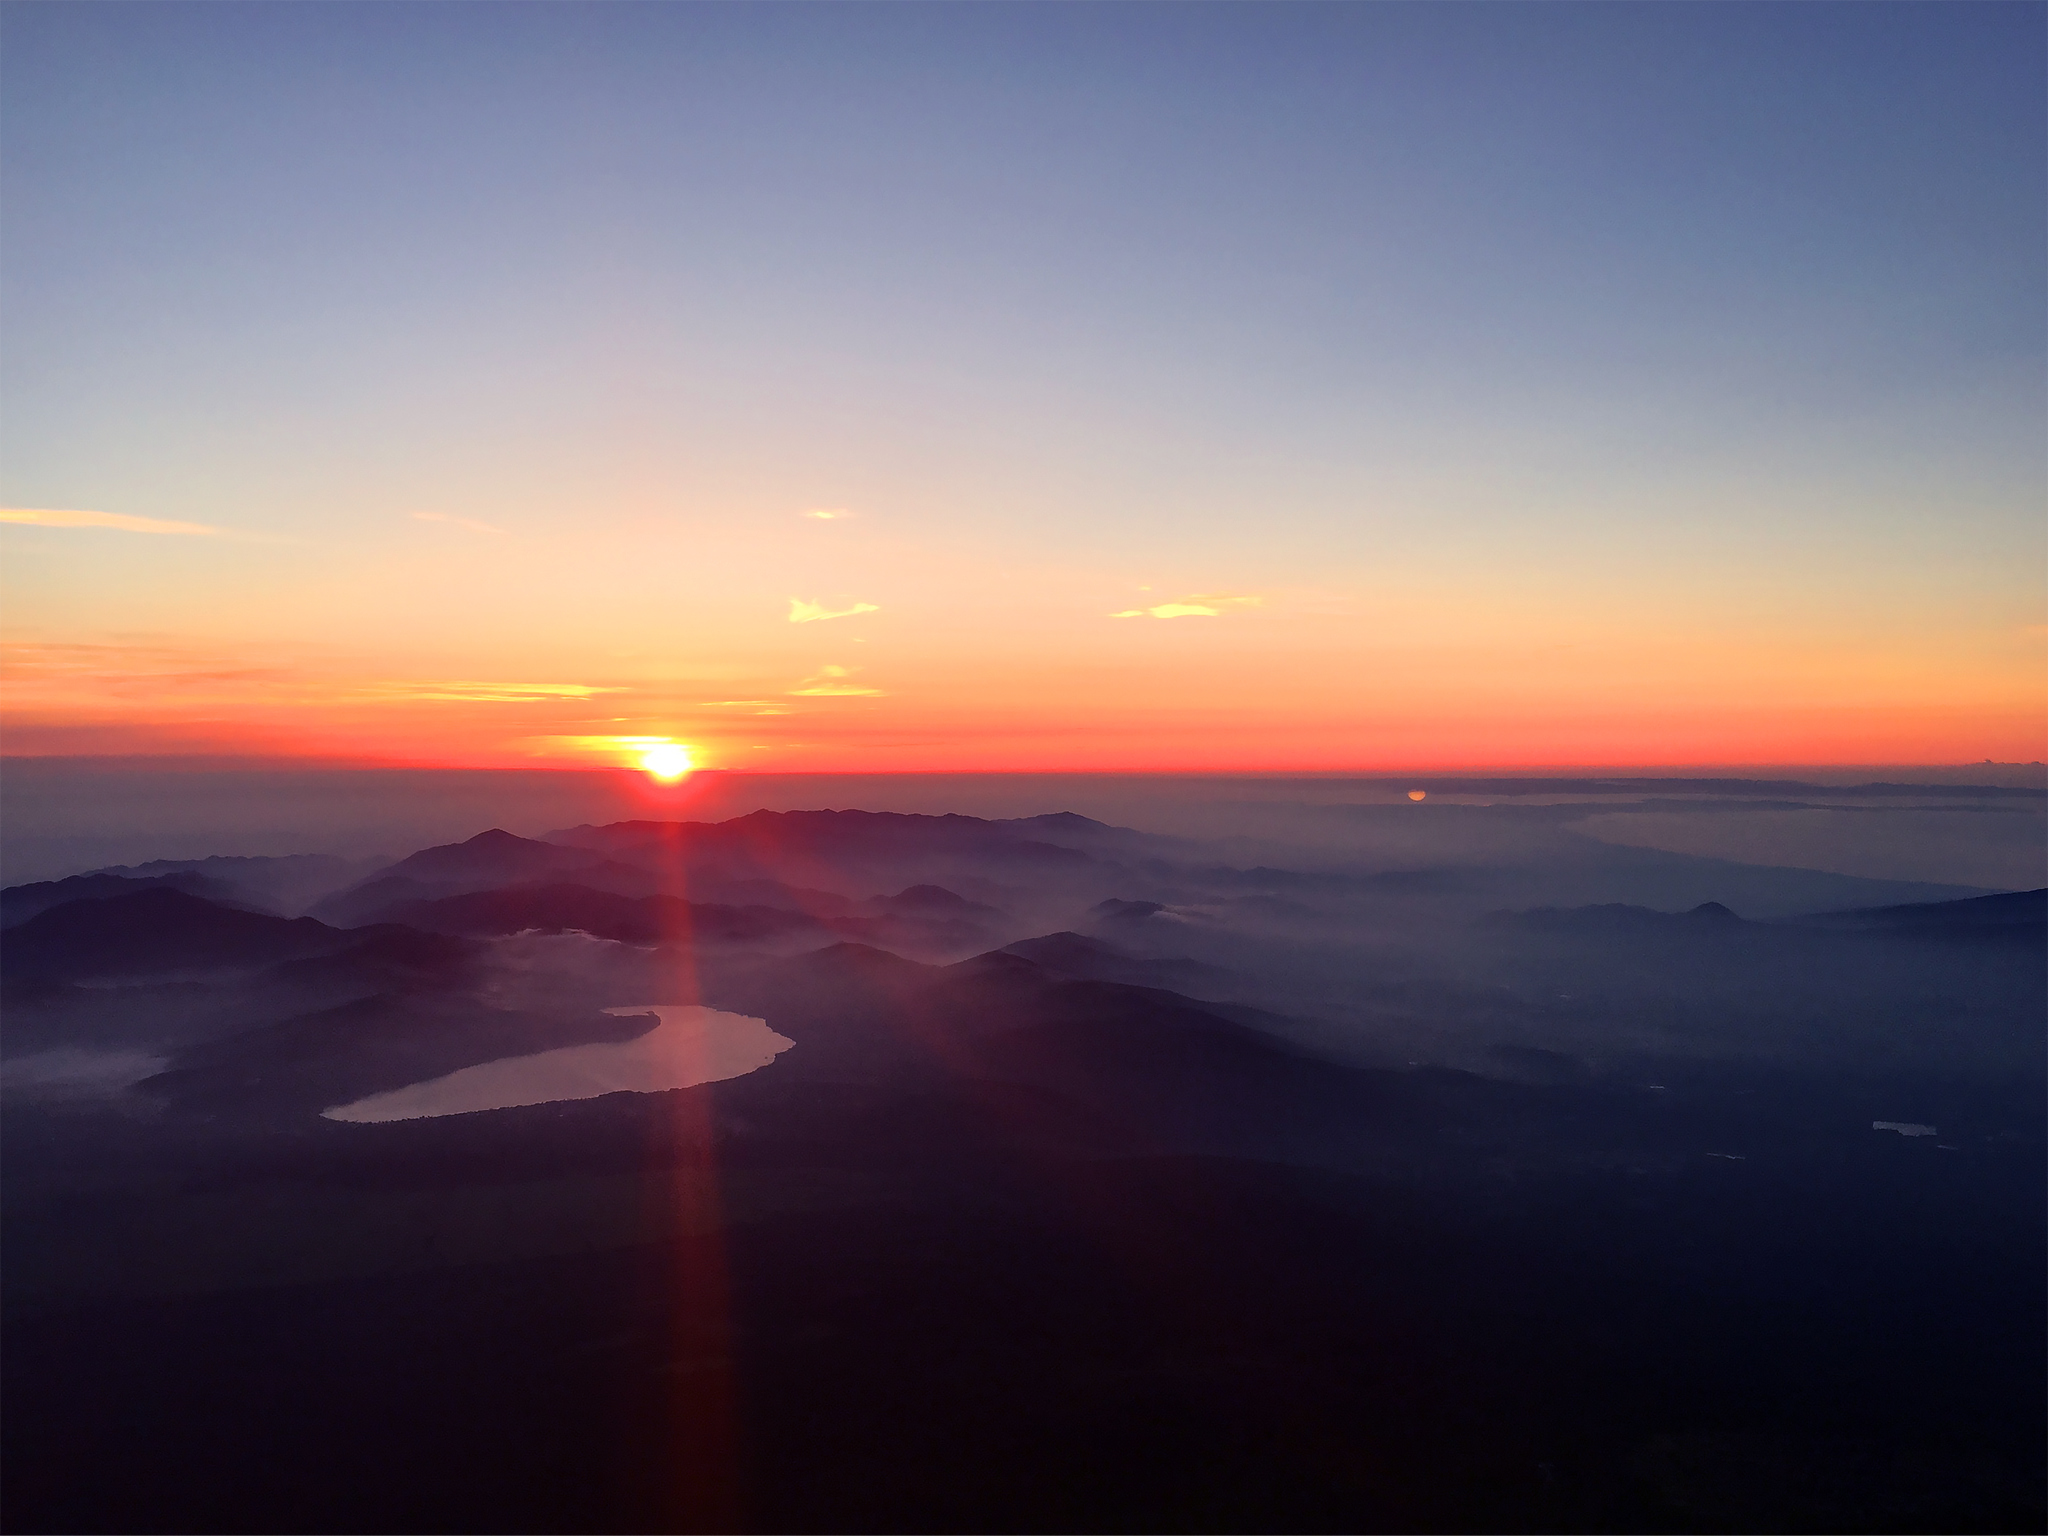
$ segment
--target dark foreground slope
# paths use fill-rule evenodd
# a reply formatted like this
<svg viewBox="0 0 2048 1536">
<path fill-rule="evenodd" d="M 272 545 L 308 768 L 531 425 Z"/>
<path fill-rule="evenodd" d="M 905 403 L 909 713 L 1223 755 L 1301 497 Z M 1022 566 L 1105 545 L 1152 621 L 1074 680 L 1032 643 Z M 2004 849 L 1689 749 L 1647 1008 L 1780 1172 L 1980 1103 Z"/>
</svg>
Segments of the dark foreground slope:
<svg viewBox="0 0 2048 1536">
<path fill-rule="evenodd" d="M 9 1528 L 20 1530 L 333 1530 L 2029 1529 L 2038 1526 L 2039 1225 L 2025 1219 L 2038 1147 L 1951 1159 L 1892 1137 L 1831 1157 L 1810 1148 L 1769 1172 L 1639 1142 L 1629 1168 L 1588 1168 L 1574 1150 L 1522 1162 L 1509 1186 L 1458 1152 L 1363 1174 L 1191 1155 L 1063 1160 L 1010 1128 L 1049 1121 L 1044 1105 L 986 1086 L 906 1100 L 821 1091 L 649 1108 L 629 1127 L 590 1105 L 490 1129 L 435 1124 L 391 1161 L 330 1141 L 176 1202 L 217 1246 L 221 1200 L 298 1204 L 320 1224 L 280 1242 L 274 1208 L 256 1254 L 315 1247 L 373 1207 L 447 1209 L 378 1273 L 234 1286 L 189 1267 L 180 1293 L 110 1297 L 16 1320 L 9 1332 Z M 625 1181 L 673 1235 L 485 1257 L 464 1248 L 463 1206 L 528 1229 Z M 1440 1140 L 1485 1134 L 1541 1108 L 1486 1104 L 1470 1083 L 1418 1083 L 1406 1108 Z M 693 1114 L 775 1114 L 802 1133 L 694 1140 Z"/>
<path fill-rule="evenodd" d="M 1947 1105 L 1938 1144 L 1869 1129 L 1889 1090 L 1751 1073 L 1716 1086 L 1516 1085 L 1442 1071 L 1356 1072 L 1305 1059 L 1167 992 L 1062 980 L 1011 956 L 939 969 L 847 945 L 745 980 L 724 1001 L 769 1006 L 799 1045 L 763 1071 L 709 1088 L 366 1127 L 247 1111 L 100 1120 L 52 1112 L 11 1115 L 6 1521 L 13 1530 L 2022 1530 L 2040 1523 L 2041 1143 L 2024 1109 L 1988 1100 Z M 35 1168 L 96 1189 L 90 1214 L 39 1196 Z"/>
</svg>

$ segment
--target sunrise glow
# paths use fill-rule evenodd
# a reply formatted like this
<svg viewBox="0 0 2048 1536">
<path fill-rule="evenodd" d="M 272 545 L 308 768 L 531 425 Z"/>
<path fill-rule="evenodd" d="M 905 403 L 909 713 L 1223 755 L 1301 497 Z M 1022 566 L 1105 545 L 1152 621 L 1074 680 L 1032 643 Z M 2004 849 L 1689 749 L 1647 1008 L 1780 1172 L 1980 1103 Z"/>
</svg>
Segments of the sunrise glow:
<svg viewBox="0 0 2048 1536">
<path fill-rule="evenodd" d="M 666 743 L 649 749 L 641 754 L 639 761 L 641 767 L 654 779 L 664 782 L 675 782 L 689 773 L 693 766 L 691 755 L 684 747 L 673 743 Z"/>
<path fill-rule="evenodd" d="M 109 82 L 183 75 L 132 31 L 93 32 L 93 8 L 27 8 L 64 46 L 16 88 L 25 138 L 9 239 L 12 376 L 0 535 L 8 755 L 313 759 L 479 768 L 674 765 L 779 771 L 1371 771 L 1496 766 L 2033 761 L 2048 742 L 2048 550 L 2042 491 L 2041 280 L 2034 161 L 1997 159 L 1992 96 L 1964 95 L 1894 162 L 1901 85 L 1815 120 L 1822 95 L 1772 86 L 1734 133 L 1639 103 L 1644 58 L 1682 74 L 1702 67 L 1688 7 L 1609 18 L 1620 51 L 1488 49 L 1489 26 L 1343 7 L 1162 10 L 1148 26 L 1274 33 L 1279 54 L 1187 38 L 1151 107 L 1097 78 L 1021 70 L 965 8 L 886 76 L 856 47 L 828 90 L 771 47 L 733 74 L 685 35 L 750 30 L 747 8 L 534 9 L 590 34 L 592 53 L 513 45 L 471 115 L 369 133 L 345 167 L 322 147 L 335 119 L 377 124 L 414 98 L 333 62 L 325 36 L 381 11 L 269 8 L 307 35 L 218 65 L 278 96 L 259 136 L 195 88 L 167 83 L 162 124 Z M 1297 48 L 1364 73 L 1311 89 L 1275 62 Z M 174 8 L 151 8 L 173 60 L 190 44 Z M 1745 100 L 1758 83 L 1738 69 L 1696 100 Z M 535 208 L 576 208 L 547 240 L 528 240 Z M 652 92 L 636 69 L 674 68 L 694 85 Z M 175 242 L 150 222 L 158 203 L 183 210 Z M 1378 41 L 1308 46 L 1319 26 Z M 502 111 L 549 153 L 493 129 Z"/>
</svg>

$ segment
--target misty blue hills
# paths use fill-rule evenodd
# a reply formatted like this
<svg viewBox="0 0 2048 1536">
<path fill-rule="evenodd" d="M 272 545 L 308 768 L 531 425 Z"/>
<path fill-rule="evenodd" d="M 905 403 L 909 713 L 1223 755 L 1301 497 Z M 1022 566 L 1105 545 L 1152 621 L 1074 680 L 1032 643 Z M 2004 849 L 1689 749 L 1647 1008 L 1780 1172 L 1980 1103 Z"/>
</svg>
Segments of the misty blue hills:
<svg viewBox="0 0 2048 1536">
<path fill-rule="evenodd" d="M 886 939 L 894 923 L 910 946 L 940 952 L 998 938 L 1004 912 L 928 879 L 862 896 L 820 885 L 860 887 L 925 872 L 995 895 L 1002 875 L 1024 869 L 1058 887 L 1132 872 L 1118 857 L 1156 841 L 1069 813 L 1010 821 L 830 811 L 755 814 L 723 823 L 629 822 L 571 829 L 537 841 L 494 829 L 463 842 L 425 849 L 351 881 L 348 861 L 315 856 L 195 860 L 107 870 L 0 891 L 14 977 L 126 975 L 233 964 L 345 947 L 339 933 L 396 925 L 429 933 L 481 936 L 578 931 L 631 944 L 690 938 L 739 941 L 788 937 Z M 2036 937 L 2048 923 L 2047 893 L 2036 891 L 1839 909 L 1792 916 L 1790 925 L 1850 931 Z M 1476 884 L 1466 871 L 1322 872 L 1196 869 L 1174 872 L 1245 903 L 1245 886 L 1265 884 L 1275 892 L 1364 890 L 1417 893 Z M 1480 920 L 1540 930 L 1659 931 L 1741 921 L 1729 907 L 1712 899 L 1675 914 L 1625 902 L 1486 912 Z M 1057 933 L 1009 945 L 1012 951 L 1099 967 L 1118 953 L 1104 939 Z M 1108 896 L 1086 909 L 1098 923 L 1126 929 L 1169 910 L 1164 903 Z M 282 923 L 286 892 L 315 895 L 304 918 Z M 1888 888 L 1896 883 L 1819 876 L 1828 887 Z M 1141 879 L 1157 883 L 1162 859 L 1131 859 Z M 1285 895 L 1267 893 L 1267 902 L 1287 911 Z M 1637 850 L 1606 849 L 1617 860 Z"/>
<path fill-rule="evenodd" d="M 17 1428 L 7 1497 L 23 1529 L 419 1529 L 2008 1529 L 2039 1521 L 2046 891 L 1992 893 L 1748 866 L 1596 843 L 1529 816 L 1495 839 L 1480 816 L 1446 806 L 1435 857 L 1277 864 L 1063 814 L 1004 820 L 820 811 L 480 835 L 378 863 L 206 859 L 92 872 L 3 892 L 6 1411 Z M 360 1124 L 324 1111 L 489 1064 L 633 1043 L 662 1025 L 648 1007 L 693 1002 L 763 1021 L 790 1045 L 759 1068 L 699 1086 Z M 698 1440 L 703 1382 L 729 1382 L 742 1416 L 721 1431 L 750 1501 L 743 1521 L 701 1503 L 702 1478 L 620 1479 Z M 90 1477 L 80 1446 L 121 1443 L 123 1478 Z"/>
<path fill-rule="evenodd" d="M 1712 899 L 1675 913 L 1621 901 L 1502 910 L 1489 904 L 1504 891 L 1483 867 L 1390 871 L 1222 869 L 1185 859 L 1186 847 L 1065 813 L 1014 820 L 825 811 L 761 812 L 720 823 L 626 822 L 527 839 L 495 829 L 364 872 L 337 859 L 211 859 L 102 872 L 5 890 L 4 980 L 11 998 L 51 1005 L 115 981 L 193 988 L 223 970 L 259 996 L 387 996 L 473 984 L 483 942 L 539 935 L 578 935 L 632 947 L 684 944 L 703 956 L 703 978 L 729 987 L 752 960 L 794 964 L 806 953 L 849 942 L 930 965 L 1000 954 L 1060 979 L 1186 992 L 1217 1005 L 1273 1002 L 1258 981 L 1260 948 L 1382 922 L 1398 906 L 1419 952 L 1495 934 L 1508 948 L 1534 937 L 1554 950 L 1621 944 L 1613 962 L 1712 968 L 1734 957 L 1753 971 L 1806 970 L 1815 957 L 1940 941 L 2038 948 L 2048 930 L 2048 891 L 1828 909 L 1756 923 Z M 1891 892 L 1897 884 L 1792 872 L 1807 888 Z M 1714 866 L 1715 862 L 1600 847 L 1607 861 Z M 62 1028 L 29 1025 L 26 1037 L 54 1045 Z M 304 917 L 279 911 L 285 891 L 306 901 Z M 1248 975 L 1216 962 L 1233 953 L 1252 959 Z M 1034 932 L 1041 914 L 1072 924 Z M 226 1033 L 247 1010 L 227 1009 Z"/>
</svg>

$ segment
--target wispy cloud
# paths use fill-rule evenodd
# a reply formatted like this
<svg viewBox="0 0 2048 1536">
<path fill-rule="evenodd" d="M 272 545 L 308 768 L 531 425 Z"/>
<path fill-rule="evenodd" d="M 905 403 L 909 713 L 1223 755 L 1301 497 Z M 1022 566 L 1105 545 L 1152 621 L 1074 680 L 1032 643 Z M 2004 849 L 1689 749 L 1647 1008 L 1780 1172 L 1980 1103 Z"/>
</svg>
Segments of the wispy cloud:
<svg viewBox="0 0 2048 1536">
<path fill-rule="evenodd" d="M 521 703 L 590 698 L 601 694 L 626 691 L 620 688 L 576 684 L 544 683 L 521 684 L 456 681 L 452 682 L 389 682 L 370 686 L 361 692 L 381 698 L 430 701 Z"/>
<path fill-rule="evenodd" d="M 853 517 L 854 513 L 848 508 L 814 508 L 803 511 L 800 515 L 805 518 L 816 520 L 841 520 Z"/>
<path fill-rule="evenodd" d="M 301 678 L 295 667 L 251 663 L 245 656 L 170 643 L 143 641 L 123 644 L 57 643 L 31 641 L 0 646 L 0 670 L 4 670 L 11 689 L 76 689 L 113 696 L 129 696 L 161 702 L 172 693 L 188 695 L 196 690 L 295 687 Z"/>
<path fill-rule="evenodd" d="M 814 697 L 882 696 L 884 691 L 846 681 L 859 669 L 829 664 L 820 669 L 819 673 L 803 681 L 797 688 L 790 690 L 791 696 Z"/>
<path fill-rule="evenodd" d="M 823 604 L 791 597 L 788 619 L 792 623 L 803 623 L 840 618 L 879 611 L 878 605 L 862 602 L 855 602 L 848 606 L 840 608 L 830 608 Z"/>
<path fill-rule="evenodd" d="M 224 530 L 213 526 L 194 523 L 88 510 L 42 509 L 10 509 L 0 509 L 0 523 L 53 528 L 103 528 L 135 533 L 162 535 L 221 536 Z"/>
<path fill-rule="evenodd" d="M 1261 605 L 1264 599 L 1256 595 L 1191 594 L 1175 600 L 1149 607 L 1127 610 L 1111 614 L 1115 618 L 1144 618 L 1167 619 L 1196 616 L 1215 617 L 1232 610 Z"/>
<path fill-rule="evenodd" d="M 780 715 L 788 712 L 775 706 L 772 700 L 722 700 L 720 701 L 700 701 L 698 708 L 747 708 L 757 715 Z"/>
<path fill-rule="evenodd" d="M 474 533 L 497 535 L 505 535 L 507 530 L 476 520 L 434 512 L 415 512 L 410 515 L 416 520 L 446 524 Z"/>
</svg>

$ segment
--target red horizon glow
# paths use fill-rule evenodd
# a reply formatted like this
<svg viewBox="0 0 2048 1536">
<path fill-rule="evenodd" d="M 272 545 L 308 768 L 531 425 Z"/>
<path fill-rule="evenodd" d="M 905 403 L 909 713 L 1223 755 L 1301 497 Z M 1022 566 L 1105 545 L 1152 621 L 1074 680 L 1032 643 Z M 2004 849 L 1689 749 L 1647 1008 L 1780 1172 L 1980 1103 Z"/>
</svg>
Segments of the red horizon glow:
<svg viewBox="0 0 2048 1536">
<path fill-rule="evenodd" d="M 672 780 L 703 772 L 918 773 L 1325 774 L 1523 772 L 1620 765 L 1657 769 L 1922 764 L 2027 763 L 2043 759 L 2048 721 L 1968 718 L 1930 711 L 1903 718 L 1844 711 L 1831 719 L 1810 714 L 1728 720 L 1616 721 L 1409 722 L 1407 729 L 1235 731 L 1189 723 L 1169 732 L 1051 729 L 946 740 L 922 733 L 865 732 L 751 743 L 675 732 L 580 738 L 572 748 L 537 752 L 526 743 L 437 738 L 438 733 L 283 729 L 271 724 L 213 722 L 175 730 L 129 723 L 82 726 L 17 724 L 7 731 L 0 760 L 59 757 L 265 761 L 281 765 L 459 769 L 625 769 Z"/>
<path fill-rule="evenodd" d="M 759 675 L 718 687 L 620 679 L 596 684 L 474 681 L 394 685 L 343 674 L 255 668 L 241 652 L 173 653 L 160 648 L 16 646 L 10 658 L 0 746 L 4 757 L 234 758 L 424 768 L 648 767 L 649 753 L 693 770 L 835 773 L 1354 773 L 1539 771 L 1606 763 L 1656 767 L 2030 762 L 2048 755 L 2048 708 L 2025 646 L 1955 688 L 1938 671 L 1882 675 L 1809 657 L 1799 672 L 1756 655 L 1718 671 L 1698 665 L 1656 678 L 1625 659 L 1582 672 L 1539 659 L 1416 658 L 1398 675 L 1238 648 L 1217 630 L 1195 650 L 1167 652 L 1145 668 L 908 672 L 888 690 L 867 688 L 864 668 L 833 667 L 777 695 Z"/>
</svg>

